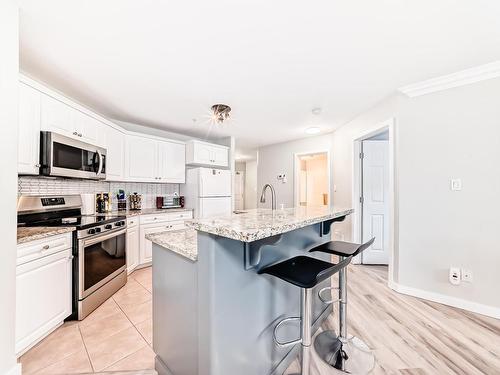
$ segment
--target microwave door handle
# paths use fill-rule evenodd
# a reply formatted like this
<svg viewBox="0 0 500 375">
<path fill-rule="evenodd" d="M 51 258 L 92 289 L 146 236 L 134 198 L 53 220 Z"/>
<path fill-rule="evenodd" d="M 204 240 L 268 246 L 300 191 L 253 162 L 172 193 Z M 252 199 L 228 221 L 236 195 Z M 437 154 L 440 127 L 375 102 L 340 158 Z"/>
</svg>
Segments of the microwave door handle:
<svg viewBox="0 0 500 375">
<path fill-rule="evenodd" d="M 96 150 L 97 153 L 99 157 L 99 167 L 97 173 L 97 175 L 100 175 L 102 171 L 103 165 L 103 158 L 101 152 L 98 150 Z"/>
</svg>

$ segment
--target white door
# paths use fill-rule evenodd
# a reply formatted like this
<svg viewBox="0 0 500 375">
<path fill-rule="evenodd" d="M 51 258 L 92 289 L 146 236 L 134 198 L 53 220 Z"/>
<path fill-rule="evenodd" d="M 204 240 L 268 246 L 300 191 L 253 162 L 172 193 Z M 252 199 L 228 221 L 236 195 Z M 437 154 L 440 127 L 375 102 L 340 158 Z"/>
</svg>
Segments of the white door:
<svg viewBox="0 0 500 375">
<path fill-rule="evenodd" d="M 145 137 L 133 136 L 127 136 L 126 161 L 126 177 L 128 181 L 149 182 L 159 182 L 157 171 L 158 160 L 157 145 L 157 141 Z"/>
<path fill-rule="evenodd" d="M 198 217 L 201 218 L 206 218 L 210 217 L 215 216 L 229 215 L 231 212 L 231 208 L 232 202 L 230 197 L 213 197 L 211 198 L 200 198 L 200 202 L 199 206 L 200 210 Z"/>
<path fill-rule="evenodd" d="M 234 187 L 235 209 L 238 210 L 243 210 L 244 208 L 244 172 L 238 171 L 235 172 Z"/>
<path fill-rule="evenodd" d="M 19 92 L 19 110 L 18 143 L 18 174 L 39 174 L 39 169 L 40 121 L 40 92 L 24 84 L 20 83 Z"/>
<path fill-rule="evenodd" d="M 159 141 L 158 143 L 159 167 L 159 175 L 161 182 L 176 183 L 185 183 L 185 145 L 180 143 Z"/>
<path fill-rule="evenodd" d="M 389 258 L 389 204 L 388 200 L 389 178 L 389 146 L 388 141 L 382 140 L 376 141 L 362 141 L 362 148 L 363 155 L 362 164 L 362 193 L 363 199 L 362 214 L 363 218 L 362 223 L 362 237 L 363 243 L 375 236 L 376 239 L 373 245 L 362 253 L 362 264 L 388 264 Z"/>
<path fill-rule="evenodd" d="M 231 196 L 231 170 L 224 170 L 208 168 L 200 168 L 199 173 L 200 182 L 199 183 L 200 187 L 199 196 L 202 197 Z"/>
<path fill-rule="evenodd" d="M 72 262 L 71 250 L 69 249 L 17 266 L 16 272 L 16 353 L 21 353 L 38 341 L 70 315 L 72 311 Z"/>
</svg>

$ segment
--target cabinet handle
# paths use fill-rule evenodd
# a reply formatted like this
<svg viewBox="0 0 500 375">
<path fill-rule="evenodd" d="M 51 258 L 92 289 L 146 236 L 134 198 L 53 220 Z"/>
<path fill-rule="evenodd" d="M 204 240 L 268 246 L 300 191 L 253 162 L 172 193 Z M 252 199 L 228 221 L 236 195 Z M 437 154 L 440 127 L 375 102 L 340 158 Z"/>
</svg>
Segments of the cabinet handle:
<svg viewBox="0 0 500 375">
<path fill-rule="evenodd" d="M 44 245 L 42 248 L 42 250 L 48 250 L 50 247 L 50 245 Z"/>
<path fill-rule="evenodd" d="M 82 134 L 80 133 L 77 135 L 80 137 L 82 137 Z"/>
<path fill-rule="evenodd" d="M 78 136 L 78 132 L 74 131 L 76 132 L 73 132 L 73 136 L 74 135 Z"/>
<path fill-rule="evenodd" d="M 75 258 L 71 255 L 68 257 L 68 261 L 74 260 L 72 259 Z"/>
<path fill-rule="evenodd" d="M 35 164 L 36 169 L 37 168 L 40 168 L 41 166 L 41 164 Z"/>
</svg>

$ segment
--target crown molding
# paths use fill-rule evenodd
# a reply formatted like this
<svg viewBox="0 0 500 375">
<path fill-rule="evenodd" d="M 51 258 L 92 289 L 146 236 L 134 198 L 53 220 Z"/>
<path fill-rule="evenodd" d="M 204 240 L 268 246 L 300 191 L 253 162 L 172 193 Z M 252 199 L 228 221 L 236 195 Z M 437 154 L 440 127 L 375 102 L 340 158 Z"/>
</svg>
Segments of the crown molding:
<svg viewBox="0 0 500 375">
<path fill-rule="evenodd" d="M 450 74 L 419 82 L 399 88 L 398 91 L 411 98 L 456 87 L 462 86 L 493 78 L 500 77 L 500 60 Z"/>
</svg>

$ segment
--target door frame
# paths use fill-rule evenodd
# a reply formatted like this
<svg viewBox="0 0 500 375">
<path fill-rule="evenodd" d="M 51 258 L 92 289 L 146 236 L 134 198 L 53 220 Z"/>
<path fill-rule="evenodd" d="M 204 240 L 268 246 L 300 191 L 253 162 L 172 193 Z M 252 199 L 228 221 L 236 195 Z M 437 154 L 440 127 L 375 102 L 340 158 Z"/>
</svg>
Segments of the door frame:
<svg viewBox="0 0 500 375">
<path fill-rule="evenodd" d="M 395 118 L 391 118 L 376 125 L 374 129 L 361 134 L 353 141 L 353 148 L 352 205 L 354 209 L 352 216 L 352 225 L 353 241 L 359 243 L 362 241 L 362 205 L 359 198 L 362 188 L 362 164 L 359 155 L 362 149 L 362 141 L 384 132 L 388 131 L 389 137 L 389 190 L 388 194 L 389 212 L 389 251 L 388 280 L 389 284 L 397 282 L 398 276 L 398 258 L 397 233 L 396 219 L 397 215 L 396 188 L 396 124 Z M 361 264 L 359 255 L 353 259 L 353 263 Z"/>
<path fill-rule="evenodd" d="M 328 206 L 330 206 L 332 201 L 331 190 L 331 165 L 330 150 L 326 149 L 321 149 L 319 150 L 314 150 L 294 153 L 294 207 L 299 207 L 300 199 L 299 194 L 299 190 L 298 186 L 300 181 L 299 174 L 300 170 L 299 169 L 300 165 L 299 161 L 299 157 L 301 156 L 313 154 L 326 154 L 327 160 L 327 172 L 328 194 Z"/>
</svg>

